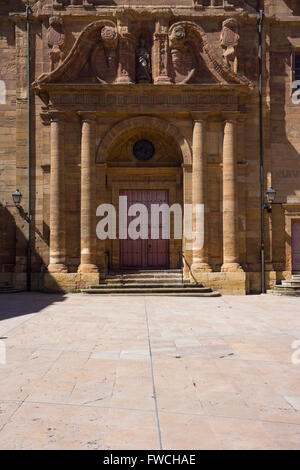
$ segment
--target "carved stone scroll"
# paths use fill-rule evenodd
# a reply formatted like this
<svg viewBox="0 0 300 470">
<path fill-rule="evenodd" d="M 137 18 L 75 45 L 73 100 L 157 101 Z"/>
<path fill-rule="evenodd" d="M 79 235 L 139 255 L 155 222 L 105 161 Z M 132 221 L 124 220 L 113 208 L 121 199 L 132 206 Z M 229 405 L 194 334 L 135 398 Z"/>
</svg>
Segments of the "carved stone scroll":
<svg viewBox="0 0 300 470">
<path fill-rule="evenodd" d="M 175 83 L 180 84 L 184 84 L 189 83 L 195 74 L 196 70 L 196 59 L 193 50 L 187 42 L 187 33 L 185 28 L 183 25 L 179 25 L 171 30 L 169 38 L 171 51 L 171 55 L 173 70 L 174 79 Z"/>
<path fill-rule="evenodd" d="M 50 70 L 52 71 L 56 69 L 63 61 L 65 57 L 65 34 L 63 28 L 63 19 L 58 16 L 54 16 L 49 19 L 49 23 L 50 25 L 48 29 L 47 36 L 48 47 L 50 48 L 49 54 L 50 60 Z"/>
<path fill-rule="evenodd" d="M 101 83 L 114 83 L 117 77 L 118 61 L 117 53 L 119 37 L 116 27 L 105 25 L 101 30 L 99 37 L 99 43 L 94 49 L 91 55 L 90 61 L 91 67 L 97 79 Z"/>
<path fill-rule="evenodd" d="M 221 40 L 221 45 L 224 50 L 223 55 L 223 59 L 226 65 L 231 68 L 232 71 L 236 73 L 238 72 L 238 66 L 237 49 L 239 42 L 240 37 L 239 32 L 238 21 L 234 18 L 229 18 L 223 22 L 221 35 L 220 42 Z"/>
</svg>

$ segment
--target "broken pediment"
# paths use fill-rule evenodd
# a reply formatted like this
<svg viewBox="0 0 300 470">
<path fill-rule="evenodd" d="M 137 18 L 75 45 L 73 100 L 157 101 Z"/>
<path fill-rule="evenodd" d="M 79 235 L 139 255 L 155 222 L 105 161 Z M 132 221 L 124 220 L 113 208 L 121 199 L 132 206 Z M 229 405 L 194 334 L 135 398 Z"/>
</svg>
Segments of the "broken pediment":
<svg viewBox="0 0 300 470">
<path fill-rule="evenodd" d="M 244 77 L 236 73 L 227 63 L 223 63 L 215 54 L 202 27 L 192 22 L 178 22 L 170 27 L 169 38 L 171 57 L 173 81 L 177 84 L 209 84 L 213 83 L 228 84 L 241 84 L 250 85 L 250 82 Z"/>
<path fill-rule="evenodd" d="M 170 28 L 163 25 L 160 31 L 155 33 L 152 40 L 145 41 L 133 33 L 129 23 L 115 23 L 109 20 L 101 20 L 92 23 L 83 30 L 66 58 L 52 71 L 39 77 L 33 86 L 38 89 L 49 84 L 122 84 L 144 83 L 151 84 L 159 84 L 163 81 L 168 84 L 187 85 L 210 84 L 233 85 L 237 84 L 252 88 L 251 82 L 245 77 L 237 73 L 237 68 L 232 68 L 229 61 L 221 60 L 214 52 L 202 27 L 193 22 L 185 21 L 175 23 Z M 142 72 L 146 76 L 147 71 L 147 79 L 140 80 Z"/>
</svg>

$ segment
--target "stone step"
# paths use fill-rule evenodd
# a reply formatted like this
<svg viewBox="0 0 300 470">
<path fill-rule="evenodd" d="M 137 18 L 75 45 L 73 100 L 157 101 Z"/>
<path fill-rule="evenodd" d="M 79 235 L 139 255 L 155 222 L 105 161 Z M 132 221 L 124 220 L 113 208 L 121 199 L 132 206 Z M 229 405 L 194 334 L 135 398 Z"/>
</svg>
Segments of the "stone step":
<svg viewBox="0 0 300 470">
<path fill-rule="evenodd" d="M 281 282 L 281 286 L 286 287 L 296 287 L 300 288 L 300 277 L 299 280 L 294 279 L 290 280 L 284 280 Z M 279 285 L 278 287 L 280 287 Z"/>
<path fill-rule="evenodd" d="M 8 285 L 6 286 L 0 286 L 0 294 L 17 293 L 23 292 L 22 290 L 14 289 L 13 286 Z"/>
<path fill-rule="evenodd" d="M 119 293 L 113 292 L 101 292 L 97 293 L 93 292 L 81 291 L 82 294 L 87 295 L 98 295 L 115 296 L 119 296 L 121 297 L 125 295 L 128 296 L 153 296 L 176 297 L 203 297 L 212 298 L 219 297 L 222 295 L 221 294 L 217 292 L 203 293 L 194 292 L 190 293 L 182 292 L 162 293 L 152 292 L 141 293 L 140 291 L 136 293 L 128 293 L 127 291 Z"/>
<path fill-rule="evenodd" d="M 0 284 L 0 288 L 5 287 L 11 287 L 11 284 L 10 283 L 5 281 L 1 281 Z"/>
<path fill-rule="evenodd" d="M 182 274 L 182 270 L 178 269 L 166 269 L 158 270 L 137 269 L 129 270 L 131 269 L 123 271 L 111 272 L 109 274 L 110 276 L 125 275 L 129 275 L 134 274 L 138 275 L 143 274 Z"/>
<path fill-rule="evenodd" d="M 124 284 L 120 283 L 112 285 L 104 283 L 105 284 L 93 285 L 89 286 L 88 289 L 94 289 L 98 290 L 109 289 L 148 289 L 176 289 L 185 290 L 192 289 L 190 290 L 200 289 L 204 291 L 210 291 L 212 290 L 201 285 L 186 284 L 188 285 L 181 284 L 165 283 L 153 283 L 131 284 Z"/>
<path fill-rule="evenodd" d="M 127 278 L 129 279 L 134 277 L 139 278 L 147 277 L 156 278 L 182 278 L 182 273 L 155 273 L 147 272 L 145 273 L 140 273 L 120 274 L 112 275 L 110 274 L 106 277 L 111 279 L 118 278 Z"/>
<path fill-rule="evenodd" d="M 125 280 L 118 279 L 114 280 L 108 280 L 102 283 L 101 284 L 113 286 L 118 285 L 134 285 L 132 284 L 141 285 L 145 284 L 153 286 L 164 284 L 181 286 L 186 285 L 190 285 L 190 281 L 185 281 L 182 284 L 182 280 L 176 279 L 143 279 L 133 278 L 135 279 Z"/>
<path fill-rule="evenodd" d="M 221 295 L 217 292 L 213 292 L 210 288 L 195 284 L 191 284 L 189 280 L 182 280 L 182 270 L 134 270 L 120 273 L 111 273 L 105 281 L 100 284 L 88 286 L 90 288 L 81 290 L 83 294 L 106 295 L 160 295 L 210 297 L 216 297 Z"/>
<path fill-rule="evenodd" d="M 182 279 L 182 274 L 170 273 L 143 273 L 139 274 L 133 273 L 132 274 L 120 275 L 110 275 L 106 278 L 109 279 L 113 279 L 111 280 L 120 279 L 128 280 L 133 279 Z"/>
<path fill-rule="evenodd" d="M 274 286 L 274 288 L 273 289 L 268 291 L 269 294 L 285 296 L 291 296 L 300 297 L 300 287 L 286 287 L 279 285 L 278 286 Z"/>
<path fill-rule="evenodd" d="M 166 295 L 171 294 L 199 294 L 197 295 L 206 294 L 220 294 L 214 293 L 208 288 L 201 288 L 197 287 L 193 288 L 189 288 L 181 287 L 183 288 L 162 287 L 150 288 L 138 287 L 134 288 L 130 287 L 124 288 L 104 288 L 85 289 L 81 290 L 82 293 L 89 294 L 112 294 L 110 295 L 119 294 L 136 294 L 141 295 L 164 294 Z"/>
</svg>

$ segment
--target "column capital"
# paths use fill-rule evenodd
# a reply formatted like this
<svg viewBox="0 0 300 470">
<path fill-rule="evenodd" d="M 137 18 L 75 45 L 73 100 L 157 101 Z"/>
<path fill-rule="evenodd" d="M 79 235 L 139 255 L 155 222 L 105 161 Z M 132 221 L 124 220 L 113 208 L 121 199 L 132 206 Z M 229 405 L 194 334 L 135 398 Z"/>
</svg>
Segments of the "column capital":
<svg viewBox="0 0 300 470">
<path fill-rule="evenodd" d="M 82 112 L 80 111 L 77 113 L 82 122 L 96 122 L 97 118 L 97 117 L 96 113 L 92 112 Z"/>
<path fill-rule="evenodd" d="M 234 123 L 245 120 L 247 116 L 245 113 L 242 113 L 238 111 L 232 111 L 234 112 L 223 113 L 223 122 L 232 122 Z"/>
<path fill-rule="evenodd" d="M 45 121 L 46 115 L 49 122 L 58 122 L 73 121 L 78 119 L 77 115 L 75 112 L 61 111 L 52 111 L 46 112 L 44 111 L 41 115 L 41 116 Z"/>
<path fill-rule="evenodd" d="M 191 112 L 190 115 L 194 122 L 206 122 L 209 116 L 209 112 Z"/>
<path fill-rule="evenodd" d="M 64 112 L 56 111 L 52 111 L 48 113 L 48 115 L 51 123 L 52 122 L 62 122 L 66 120 L 66 116 Z"/>
</svg>

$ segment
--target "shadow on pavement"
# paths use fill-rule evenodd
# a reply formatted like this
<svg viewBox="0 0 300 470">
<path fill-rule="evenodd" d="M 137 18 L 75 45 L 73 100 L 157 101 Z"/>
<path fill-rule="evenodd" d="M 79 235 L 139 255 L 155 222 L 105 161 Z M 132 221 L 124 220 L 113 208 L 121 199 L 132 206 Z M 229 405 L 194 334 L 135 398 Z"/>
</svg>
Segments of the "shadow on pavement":
<svg viewBox="0 0 300 470">
<path fill-rule="evenodd" d="M 2 294 L 1 293 L 0 300 L 0 321 L 26 315 L 39 312 L 50 305 L 59 302 L 64 302 L 65 298 L 65 294 L 57 294 L 37 293 L 35 292 L 33 293 Z"/>
</svg>

